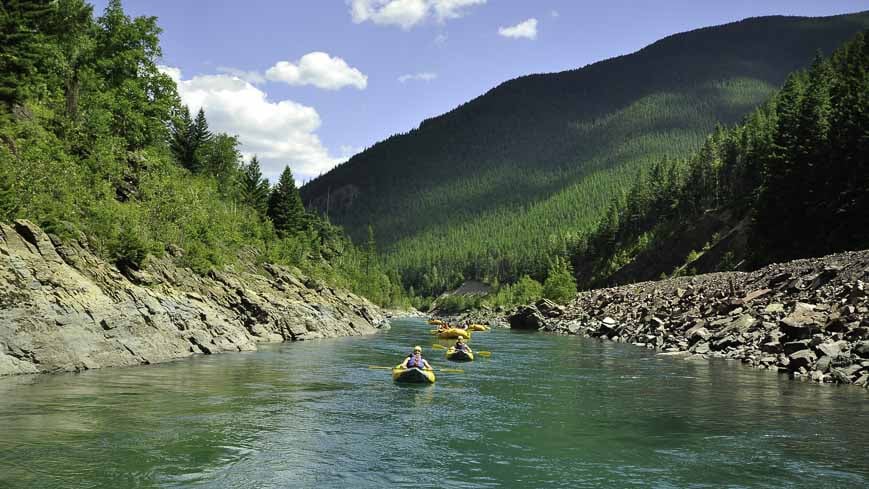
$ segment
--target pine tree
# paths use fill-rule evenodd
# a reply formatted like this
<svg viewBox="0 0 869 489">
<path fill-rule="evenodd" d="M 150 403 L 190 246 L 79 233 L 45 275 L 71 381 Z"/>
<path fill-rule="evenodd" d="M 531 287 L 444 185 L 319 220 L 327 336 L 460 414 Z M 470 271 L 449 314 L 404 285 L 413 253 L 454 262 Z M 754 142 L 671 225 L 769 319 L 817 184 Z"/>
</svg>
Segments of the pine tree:
<svg viewBox="0 0 869 489">
<path fill-rule="evenodd" d="M 188 169 L 192 169 L 194 160 L 194 153 L 191 141 L 192 121 L 188 106 L 183 106 L 172 125 L 170 137 L 170 149 L 177 163 Z"/>
<path fill-rule="evenodd" d="M 302 230 L 305 222 L 305 210 L 291 171 L 288 165 L 281 174 L 278 183 L 272 190 L 269 198 L 267 215 L 272 221 L 279 234 L 283 236 L 289 235 Z"/>
<path fill-rule="evenodd" d="M 269 195 L 269 185 L 267 180 L 262 176 L 261 169 L 257 156 L 255 154 L 251 159 L 248 165 L 244 166 L 241 176 L 241 200 L 246 204 L 256 209 L 261 215 L 265 216 L 268 211 Z"/>
<path fill-rule="evenodd" d="M 204 109 L 200 108 L 192 125 L 191 134 L 192 139 L 198 147 L 200 147 L 212 141 L 214 135 L 210 132 L 205 115 Z"/>
<path fill-rule="evenodd" d="M 190 150 L 192 154 L 189 168 L 195 172 L 199 172 L 210 170 L 213 175 L 220 175 L 220 171 L 223 166 L 221 161 L 214 161 L 215 153 L 219 153 L 220 149 L 210 147 L 215 143 L 225 143 L 211 133 L 205 116 L 204 109 L 200 108 L 195 119 L 191 125 L 190 130 Z"/>
</svg>

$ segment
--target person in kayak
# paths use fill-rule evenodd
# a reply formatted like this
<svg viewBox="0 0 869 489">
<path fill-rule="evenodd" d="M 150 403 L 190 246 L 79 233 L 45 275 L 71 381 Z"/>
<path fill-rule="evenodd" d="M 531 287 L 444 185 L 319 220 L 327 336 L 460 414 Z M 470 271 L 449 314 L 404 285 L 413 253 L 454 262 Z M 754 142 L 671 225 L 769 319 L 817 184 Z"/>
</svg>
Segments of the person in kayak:
<svg viewBox="0 0 869 489">
<path fill-rule="evenodd" d="M 462 351 L 468 353 L 472 353 L 471 349 L 468 345 L 464 343 L 464 339 L 460 337 L 458 337 L 454 349 L 457 351 Z"/>
<path fill-rule="evenodd" d="M 402 368 L 407 368 L 432 369 L 431 365 L 422 357 L 422 350 L 421 346 L 415 346 L 411 355 L 410 355 L 398 366 Z"/>
</svg>

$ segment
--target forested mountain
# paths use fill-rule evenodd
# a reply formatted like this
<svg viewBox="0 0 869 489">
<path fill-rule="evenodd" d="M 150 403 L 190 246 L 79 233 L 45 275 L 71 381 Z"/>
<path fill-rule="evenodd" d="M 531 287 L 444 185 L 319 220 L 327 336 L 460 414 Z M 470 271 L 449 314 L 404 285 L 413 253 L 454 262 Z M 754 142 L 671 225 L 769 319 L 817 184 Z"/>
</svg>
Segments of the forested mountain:
<svg viewBox="0 0 869 489">
<path fill-rule="evenodd" d="M 4 0 L 0 5 L 0 223 L 28 218 L 50 233 L 57 242 L 76 240 L 98 255 L 114 262 L 123 273 L 136 274 L 152 256 L 172 256 L 182 265 L 202 274 L 236 265 L 255 270 L 266 262 L 295 266 L 313 277 L 355 290 L 382 304 L 402 300 L 402 289 L 382 269 L 371 248 L 364 250 L 353 247 L 337 228 L 304 210 L 289 167 L 273 189 L 262 176 L 257 160 L 242 162 L 235 136 L 211 133 L 204 111 L 193 117 L 179 99 L 175 83 L 158 69 L 160 28 L 155 17 L 129 17 L 118 0 L 111 0 L 99 17 L 84 0 Z"/>
<path fill-rule="evenodd" d="M 718 124 L 733 124 L 768 99 L 791 72 L 809 65 L 817 52 L 826 54 L 869 25 L 869 11 L 857 14 L 823 18 L 765 17 L 670 36 L 635 53 L 561 73 L 526 76 L 508 82 L 442 116 L 422 122 L 417 129 L 379 143 L 300 189 L 306 205 L 327 214 L 330 221 L 344 226 L 356 241 L 362 240 L 370 226 L 390 266 L 398 269 L 405 284 L 424 294 L 436 293 L 466 277 L 508 283 L 527 273 L 542 279 L 556 256 L 568 256 L 603 217 L 612 200 L 632 185 L 640 171 L 648 170 L 665 158 L 676 160 L 696 151 Z"/>
<path fill-rule="evenodd" d="M 676 274 L 728 270 L 869 247 L 869 53 L 869 30 L 839 48 L 829 59 L 816 58 L 810 69 L 790 75 L 779 93 L 734 128 L 714 131 L 697 153 L 683 160 L 660 161 L 641 177 L 623 197 L 614 199 L 604 218 L 594 232 L 578 242 L 572 252 L 577 278 L 587 286 L 655 279 L 660 274 Z"/>
</svg>

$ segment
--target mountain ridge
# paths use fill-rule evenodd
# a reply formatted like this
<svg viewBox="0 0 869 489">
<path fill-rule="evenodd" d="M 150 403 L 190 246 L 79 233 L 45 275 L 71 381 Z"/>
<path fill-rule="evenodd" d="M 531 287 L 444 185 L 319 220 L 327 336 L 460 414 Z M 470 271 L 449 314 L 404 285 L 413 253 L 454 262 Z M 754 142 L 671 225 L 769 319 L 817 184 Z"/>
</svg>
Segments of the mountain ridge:
<svg viewBox="0 0 869 489">
<path fill-rule="evenodd" d="M 760 17 L 671 35 L 634 52 L 554 74 L 533 74 L 509 80 L 442 115 L 422 121 L 416 129 L 383 140 L 300 189 L 307 206 L 325 213 L 359 242 L 365 235 L 369 224 L 391 263 L 397 264 L 406 285 L 422 286 L 422 276 L 436 267 L 451 270 L 431 289 L 448 286 L 460 277 L 514 280 L 518 274 L 540 272 L 542 261 L 522 254 L 530 241 L 516 247 L 508 238 L 490 238 L 499 231 L 492 227 L 474 237 L 456 230 L 470 219 L 482 220 L 481 215 L 512 214 L 504 219 L 521 220 L 523 212 L 534 205 L 545 205 L 572 187 L 585 187 L 597 173 L 602 182 L 593 190 L 583 189 L 585 201 L 575 195 L 561 198 L 591 210 L 581 215 L 575 207 L 559 219 L 554 231 L 559 236 L 547 252 L 565 248 L 567 236 L 585 231 L 601 217 L 600 195 L 618 192 L 631 182 L 635 173 L 661 158 L 686 155 L 697 148 L 716 124 L 732 124 L 766 100 L 793 70 L 806 66 L 816 51 L 828 52 L 869 23 L 869 11 L 830 17 Z M 509 259 L 506 266 L 489 264 L 488 254 Z M 535 233 L 547 232 L 528 221 L 524 228 Z M 487 269 L 469 274 L 465 267 Z M 443 247 L 462 248 L 450 255 Z M 344 197 L 332 201 L 332 192 Z"/>
</svg>

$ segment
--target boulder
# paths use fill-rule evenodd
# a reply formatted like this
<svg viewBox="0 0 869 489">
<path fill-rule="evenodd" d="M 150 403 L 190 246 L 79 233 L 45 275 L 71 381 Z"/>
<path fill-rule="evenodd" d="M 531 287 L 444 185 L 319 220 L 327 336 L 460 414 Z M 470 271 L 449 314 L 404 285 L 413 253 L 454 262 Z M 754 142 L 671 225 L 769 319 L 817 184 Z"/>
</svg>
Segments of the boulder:
<svg viewBox="0 0 869 489">
<path fill-rule="evenodd" d="M 815 368 L 820 371 L 827 372 L 831 367 L 832 363 L 832 359 L 828 356 L 823 356 L 818 359 Z"/>
<path fill-rule="evenodd" d="M 741 343 L 737 337 L 733 335 L 728 335 L 712 343 L 712 349 L 717 351 L 724 350 L 725 348 L 737 346 Z"/>
<path fill-rule="evenodd" d="M 537 309 L 544 317 L 549 318 L 560 317 L 564 314 L 565 308 L 548 299 L 540 299 L 534 305 Z"/>
<path fill-rule="evenodd" d="M 698 328 L 693 328 L 686 333 L 689 337 L 690 343 L 695 343 L 699 341 L 707 341 L 712 336 L 710 332 L 704 327 L 700 327 Z"/>
<path fill-rule="evenodd" d="M 844 384 L 848 384 L 852 383 L 851 376 L 845 371 L 841 369 L 833 369 L 830 373 L 830 375 L 836 382 Z"/>
<path fill-rule="evenodd" d="M 843 352 L 843 348 L 847 350 L 847 342 L 829 342 L 820 344 L 815 348 L 822 354 L 834 359 L 840 356 Z"/>
<path fill-rule="evenodd" d="M 538 330 L 546 326 L 546 320 L 537 308 L 533 306 L 521 306 L 514 314 L 508 317 L 508 321 L 512 329 L 529 330 Z"/>
<path fill-rule="evenodd" d="M 800 340 L 784 343 L 783 350 L 785 354 L 789 355 L 798 351 L 804 350 L 809 348 L 810 344 L 810 340 Z"/>
<path fill-rule="evenodd" d="M 797 303 L 793 312 L 780 321 L 780 329 L 789 339 L 798 339 L 809 338 L 813 334 L 819 332 L 821 325 L 826 324 L 826 318 L 823 313 L 815 312 L 815 306 L 811 304 L 801 303 Z"/>
<path fill-rule="evenodd" d="M 852 350 L 858 355 L 863 358 L 869 358 L 869 341 L 860 341 Z"/>
<path fill-rule="evenodd" d="M 804 349 L 793 353 L 788 356 L 789 363 L 788 368 L 793 371 L 802 368 L 808 369 L 815 361 L 817 357 L 816 357 L 815 353 L 808 349 Z"/>
</svg>

